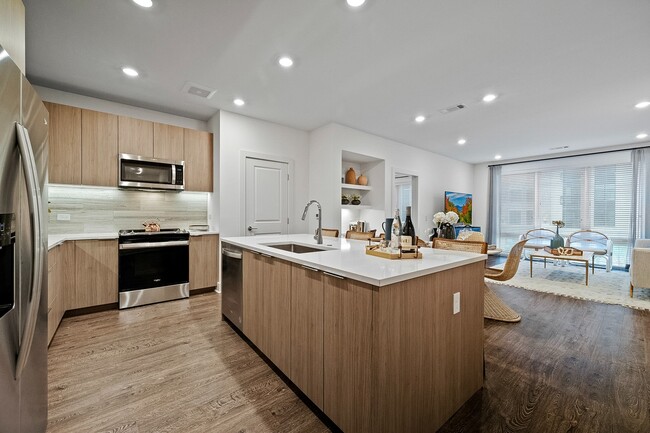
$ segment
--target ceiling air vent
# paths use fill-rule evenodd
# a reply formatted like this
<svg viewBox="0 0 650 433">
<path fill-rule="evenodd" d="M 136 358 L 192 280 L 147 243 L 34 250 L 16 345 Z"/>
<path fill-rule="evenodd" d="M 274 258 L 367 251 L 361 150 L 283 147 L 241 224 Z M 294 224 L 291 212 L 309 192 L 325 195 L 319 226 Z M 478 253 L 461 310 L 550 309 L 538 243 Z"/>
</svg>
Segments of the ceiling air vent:
<svg viewBox="0 0 650 433">
<path fill-rule="evenodd" d="M 186 82 L 182 89 L 183 92 L 195 96 L 205 99 L 211 98 L 217 91 L 205 86 L 190 82 Z"/>
<path fill-rule="evenodd" d="M 457 104 L 459 105 L 452 106 L 438 110 L 443 114 L 448 114 L 453 112 L 458 111 L 466 107 L 462 104 Z"/>
</svg>

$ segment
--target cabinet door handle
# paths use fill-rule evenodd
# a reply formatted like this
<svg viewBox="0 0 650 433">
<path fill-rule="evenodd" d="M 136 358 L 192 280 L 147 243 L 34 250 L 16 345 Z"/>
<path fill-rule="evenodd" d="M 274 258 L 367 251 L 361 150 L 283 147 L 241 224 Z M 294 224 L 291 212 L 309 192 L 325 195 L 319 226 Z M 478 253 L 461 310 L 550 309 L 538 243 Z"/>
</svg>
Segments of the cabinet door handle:
<svg viewBox="0 0 650 433">
<path fill-rule="evenodd" d="M 319 272 L 320 270 L 315 268 L 303 265 L 301 265 L 302 268 L 307 270 L 315 272 Z"/>
<path fill-rule="evenodd" d="M 338 275 L 323 271 L 323 274 L 329 276 L 339 279 L 343 280 L 347 279 L 345 277 Z"/>
<path fill-rule="evenodd" d="M 261 256 L 267 258 L 272 258 L 272 256 L 267 254 L 261 253 L 260 254 Z"/>
<path fill-rule="evenodd" d="M 256 251 L 250 250 L 248 251 L 251 253 L 256 255 L 260 255 L 262 254 Z"/>
<path fill-rule="evenodd" d="M 258 229 L 257 227 L 248 226 L 247 229 L 250 233 L 251 232 Z"/>
</svg>

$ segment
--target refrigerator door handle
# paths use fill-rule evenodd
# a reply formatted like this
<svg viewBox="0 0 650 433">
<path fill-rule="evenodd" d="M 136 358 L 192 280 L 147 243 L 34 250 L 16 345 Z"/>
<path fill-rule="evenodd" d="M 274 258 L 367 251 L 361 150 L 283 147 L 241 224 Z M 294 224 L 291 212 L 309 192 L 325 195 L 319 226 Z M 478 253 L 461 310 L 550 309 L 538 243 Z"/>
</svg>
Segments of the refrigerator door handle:
<svg viewBox="0 0 650 433">
<path fill-rule="evenodd" d="M 26 364 L 32 344 L 36 325 L 42 289 L 43 259 L 44 252 L 42 242 L 42 212 L 41 193 L 35 159 L 27 129 L 16 122 L 16 129 L 18 141 L 28 192 L 28 204 L 31 220 L 33 245 L 32 250 L 32 285 L 30 293 L 30 304 L 17 358 L 15 377 L 19 379 Z"/>
</svg>

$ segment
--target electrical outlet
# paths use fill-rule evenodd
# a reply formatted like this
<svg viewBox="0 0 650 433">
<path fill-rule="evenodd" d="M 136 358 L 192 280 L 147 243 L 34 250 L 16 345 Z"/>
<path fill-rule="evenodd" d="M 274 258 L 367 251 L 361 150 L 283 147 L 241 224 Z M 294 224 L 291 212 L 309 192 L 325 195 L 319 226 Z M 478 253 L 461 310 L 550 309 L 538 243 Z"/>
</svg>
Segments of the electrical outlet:
<svg viewBox="0 0 650 433">
<path fill-rule="evenodd" d="M 66 214 L 60 213 L 58 214 L 57 215 L 57 221 L 70 221 L 71 218 L 70 214 Z"/>
<path fill-rule="evenodd" d="M 460 292 L 457 292 L 453 294 L 453 314 L 458 314 L 460 311 Z"/>
</svg>

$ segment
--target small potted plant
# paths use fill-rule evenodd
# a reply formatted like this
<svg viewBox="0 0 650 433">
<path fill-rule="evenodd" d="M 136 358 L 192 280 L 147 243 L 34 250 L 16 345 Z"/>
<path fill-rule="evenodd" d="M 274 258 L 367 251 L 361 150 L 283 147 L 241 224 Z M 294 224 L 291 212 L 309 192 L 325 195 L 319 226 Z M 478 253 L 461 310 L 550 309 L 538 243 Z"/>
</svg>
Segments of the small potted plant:
<svg viewBox="0 0 650 433">
<path fill-rule="evenodd" d="M 341 200 L 341 204 L 344 205 L 348 205 L 350 202 L 350 196 L 347 194 L 342 194 Z"/>
<path fill-rule="evenodd" d="M 361 201 L 361 196 L 357 194 L 352 194 L 351 197 L 351 204 L 354 205 L 360 205 Z"/>
</svg>

